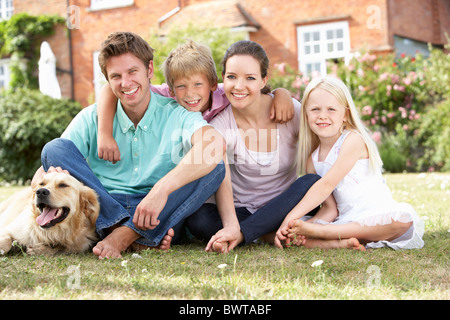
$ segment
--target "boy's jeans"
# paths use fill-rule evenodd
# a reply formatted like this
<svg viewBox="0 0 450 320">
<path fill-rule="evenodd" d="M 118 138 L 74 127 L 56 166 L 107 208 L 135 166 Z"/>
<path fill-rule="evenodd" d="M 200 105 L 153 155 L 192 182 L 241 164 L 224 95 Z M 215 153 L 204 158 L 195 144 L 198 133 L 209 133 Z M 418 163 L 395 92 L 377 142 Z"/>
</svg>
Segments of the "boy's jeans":
<svg viewBox="0 0 450 320">
<path fill-rule="evenodd" d="M 285 191 L 252 214 L 244 207 L 236 208 L 237 217 L 240 224 L 241 231 L 244 236 L 244 242 L 248 244 L 264 235 L 277 230 L 288 213 L 298 204 L 314 183 L 320 179 L 320 176 L 313 174 L 308 174 L 299 178 Z M 208 241 L 216 232 L 223 228 L 221 219 L 216 204 L 206 203 L 196 212 L 187 219 L 187 225 L 190 232 L 195 236 L 200 239 Z M 308 214 L 316 214 L 317 208 Z"/>
<path fill-rule="evenodd" d="M 74 177 L 96 191 L 100 202 L 100 213 L 96 225 L 97 232 L 101 238 L 107 237 L 107 229 L 117 224 L 131 228 L 142 237 L 136 242 L 149 246 L 157 246 L 170 228 L 174 228 L 175 234 L 174 242 L 184 220 L 193 213 L 213 194 L 217 191 L 225 175 L 225 167 L 223 163 L 218 164 L 214 170 L 207 175 L 182 187 L 169 195 L 166 205 L 157 219 L 161 221 L 155 229 L 146 231 L 137 229 L 132 221 L 136 207 L 147 194 L 109 194 L 90 168 L 83 156 L 73 142 L 67 139 L 57 138 L 46 144 L 42 150 L 41 159 L 44 170 L 47 171 L 50 166 L 59 167 L 68 171 Z"/>
</svg>

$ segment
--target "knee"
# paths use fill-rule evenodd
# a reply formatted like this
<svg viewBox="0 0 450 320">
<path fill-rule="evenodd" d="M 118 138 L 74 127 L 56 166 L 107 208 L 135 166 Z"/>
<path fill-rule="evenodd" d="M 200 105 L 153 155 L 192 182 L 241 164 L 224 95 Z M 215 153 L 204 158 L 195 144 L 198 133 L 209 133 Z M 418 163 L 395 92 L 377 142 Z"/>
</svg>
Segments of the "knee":
<svg viewBox="0 0 450 320">
<path fill-rule="evenodd" d="M 396 221 L 394 223 L 394 220 L 391 224 L 392 239 L 393 238 L 397 238 L 405 234 L 409 229 L 412 225 L 413 223 L 412 221 L 410 222 L 405 223 Z"/>
<path fill-rule="evenodd" d="M 42 158 L 51 157 L 54 155 L 60 154 L 63 150 L 66 150 L 75 147 L 75 144 L 70 140 L 61 138 L 57 138 L 52 140 L 45 144 L 41 154 Z"/>
<path fill-rule="evenodd" d="M 223 161 L 221 161 L 221 162 L 217 164 L 214 170 L 218 172 L 219 176 L 219 178 L 220 176 L 222 181 L 224 179 L 226 170 L 225 165 Z"/>
<path fill-rule="evenodd" d="M 320 176 L 316 174 L 307 174 L 302 177 L 304 180 L 305 178 L 306 183 L 309 183 L 311 186 L 320 179 L 321 179 L 321 176 Z"/>
<path fill-rule="evenodd" d="M 296 185 L 298 189 L 306 191 L 315 183 L 321 178 L 319 175 L 315 174 L 307 174 L 303 176 L 302 176 L 295 181 L 294 184 L 295 185 Z"/>
</svg>

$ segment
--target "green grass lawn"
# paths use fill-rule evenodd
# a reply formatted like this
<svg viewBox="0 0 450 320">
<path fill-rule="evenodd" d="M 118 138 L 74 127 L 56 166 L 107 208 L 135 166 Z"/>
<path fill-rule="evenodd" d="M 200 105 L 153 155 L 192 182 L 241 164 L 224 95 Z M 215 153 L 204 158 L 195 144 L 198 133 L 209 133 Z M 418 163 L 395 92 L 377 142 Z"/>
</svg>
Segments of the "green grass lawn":
<svg viewBox="0 0 450 320">
<path fill-rule="evenodd" d="M 237 248 L 227 256 L 203 252 L 203 245 L 199 243 L 175 246 L 167 252 L 148 250 L 138 254 L 126 253 L 121 260 L 99 260 L 91 253 L 50 257 L 36 256 L 23 256 L 20 250 L 0 257 L 0 299 L 193 299 L 236 300 L 348 299 L 450 299 L 449 253 L 450 249 L 450 174 L 385 174 L 386 179 L 396 200 L 411 203 L 425 222 L 424 249 L 397 251 L 389 249 L 377 249 L 361 252 L 346 250 L 325 250 L 296 247 L 281 250 L 268 245 L 258 244 Z M 13 187 L 0 187 L 0 201 L 21 188 Z M 320 260 L 324 262 L 318 266 L 312 267 L 313 263 Z"/>
</svg>

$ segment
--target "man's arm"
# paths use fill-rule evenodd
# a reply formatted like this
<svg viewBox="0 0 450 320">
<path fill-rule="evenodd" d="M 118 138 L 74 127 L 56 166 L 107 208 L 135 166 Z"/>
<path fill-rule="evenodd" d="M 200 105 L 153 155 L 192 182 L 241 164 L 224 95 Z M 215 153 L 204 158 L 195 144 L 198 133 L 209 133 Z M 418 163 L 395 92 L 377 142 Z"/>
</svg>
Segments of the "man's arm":
<svg viewBox="0 0 450 320">
<path fill-rule="evenodd" d="M 136 209 L 133 221 L 137 228 L 144 230 L 153 229 L 159 224 L 158 216 L 165 206 L 169 195 L 177 189 L 210 173 L 223 159 L 226 148 L 225 143 L 221 135 L 212 126 L 207 126 L 199 129 L 194 133 L 191 139 L 192 148 L 181 161 L 178 165 L 157 182 L 148 194 L 141 202 Z"/>
</svg>

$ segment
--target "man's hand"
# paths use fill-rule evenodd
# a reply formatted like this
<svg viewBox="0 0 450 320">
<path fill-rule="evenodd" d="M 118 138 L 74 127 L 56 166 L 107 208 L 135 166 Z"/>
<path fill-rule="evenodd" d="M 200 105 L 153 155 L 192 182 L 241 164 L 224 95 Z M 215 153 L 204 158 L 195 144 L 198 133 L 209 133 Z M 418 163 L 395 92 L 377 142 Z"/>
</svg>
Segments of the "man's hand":
<svg viewBox="0 0 450 320">
<path fill-rule="evenodd" d="M 159 191 L 156 185 L 154 187 L 145 198 L 141 201 L 137 207 L 133 218 L 133 222 L 138 229 L 145 230 L 152 230 L 158 226 L 160 222 L 158 219 L 159 215 L 164 208 L 167 202 L 168 196 L 165 192 Z"/>
<path fill-rule="evenodd" d="M 43 173 L 42 177 L 43 176 L 45 176 L 45 174 L 53 172 L 65 173 L 70 175 L 70 174 L 67 170 L 63 169 L 60 167 L 56 167 L 50 166 L 52 167 L 49 167 L 48 171 Z"/>
</svg>

